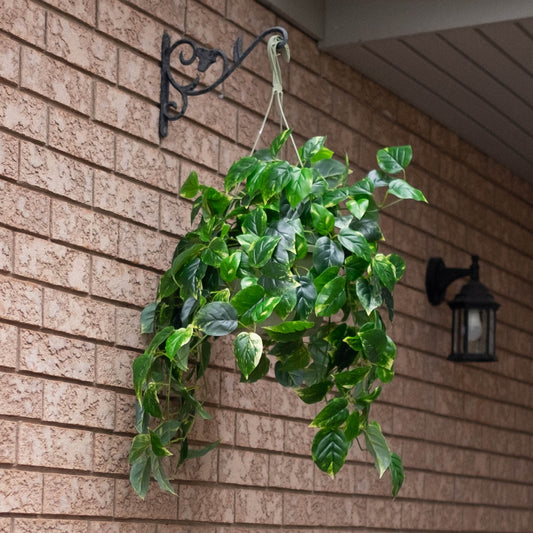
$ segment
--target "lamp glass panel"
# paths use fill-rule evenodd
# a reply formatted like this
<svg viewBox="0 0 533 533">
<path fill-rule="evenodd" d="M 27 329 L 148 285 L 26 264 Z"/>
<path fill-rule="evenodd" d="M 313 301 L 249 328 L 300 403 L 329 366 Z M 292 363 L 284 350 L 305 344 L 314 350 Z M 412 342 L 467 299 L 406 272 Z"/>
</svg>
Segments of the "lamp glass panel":
<svg viewBox="0 0 533 533">
<path fill-rule="evenodd" d="M 467 343 L 467 353 L 478 354 L 485 353 L 487 348 L 488 309 L 471 308 L 466 313 L 467 319 L 466 329 L 467 337 L 466 345 Z"/>
</svg>

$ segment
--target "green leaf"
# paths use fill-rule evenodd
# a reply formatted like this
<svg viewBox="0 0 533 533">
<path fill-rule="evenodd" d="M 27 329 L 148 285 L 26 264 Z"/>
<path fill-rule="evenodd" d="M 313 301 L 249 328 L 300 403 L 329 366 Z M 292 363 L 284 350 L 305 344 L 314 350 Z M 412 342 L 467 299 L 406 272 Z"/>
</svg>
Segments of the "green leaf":
<svg viewBox="0 0 533 533">
<path fill-rule="evenodd" d="M 328 237 L 322 236 L 316 242 L 313 254 L 313 265 L 317 272 L 320 273 L 332 266 L 342 266 L 344 262 L 344 254 L 342 247 Z"/>
<path fill-rule="evenodd" d="M 243 232 L 247 233 L 251 233 L 259 237 L 264 235 L 266 229 L 267 221 L 267 216 L 265 211 L 260 207 L 258 207 L 249 213 L 243 218 L 242 227 Z"/>
<path fill-rule="evenodd" d="M 365 215 L 366 211 L 369 206 L 370 202 L 368 198 L 359 198 L 361 199 L 350 200 L 346 202 L 346 206 L 351 213 L 358 219 L 361 219 Z"/>
<path fill-rule="evenodd" d="M 359 278 L 356 282 L 356 293 L 359 300 L 368 315 L 375 309 L 379 307 L 382 303 L 381 293 L 376 293 L 373 287 L 370 283 L 368 279 L 364 278 Z"/>
<path fill-rule="evenodd" d="M 225 241 L 220 237 L 216 237 L 211 241 L 206 249 L 202 252 L 201 259 L 204 264 L 212 266 L 216 268 L 220 267 L 222 260 L 228 257 L 228 249 Z"/>
<path fill-rule="evenodd" d="M 152 473 L 158 484 L 161 489 L 170 493 L 176 496 L 176 493 L 171 485 L 167 476 L 164 471 L 162 464 L 162 457 L 152 457 Z"/>
<path fill-rule="evenodd" d="M 397 147 L 389 147 L 378 150 L 377 157 L 378 166 L 385 172 L 394 174 L 403 171 L 409 164 L 412 158 L 412 151 L 411 146 L 401 146 Z"/>
<path fill-rule="evenodd" d="M 249 157 L 244 157 L 232 164 L 225 178 L 224 182 L 225 192 L 228 193 L 237 185 L 247 179 L 250 174 L 255 170 L 258 164 L 258 160 L 254 157 L 248 156 Z"/>
<path fill-rule="evenodd" d="M 270 260 L 275 249 L 281 238 L 281 237 L 262 236 L 253 245 L 249 253 L 248 253 L 250 265 L 257 268 L 261 268 Z"/>
<path fill-rule="evenodd" d="M 153 338 L 145 352 L 147 354 L 154 354 L 158 349 L 162 343 L 166 341 L 168 337 L 174 333 L 175 328 L 171 326 L 168 326 L 163 329 L 155 334 Z"/>
<path fill-rule="evenodd" d="M 212 302 L 207 304 L 197 312 L 194 322 L 206 335 L 218 336 L 222 336 L 230 333 L 236 329 L 238 325 L 238 315 L 236 310 L 230 303 L 222 302 Z"/>
<path fill-rule="evenodd" d="M 134 359 L 132 366 L 133 370 L 133 377 L 134 389 L 137 397 L 141 402 L 142 392 L 142 388 L 146 380 L 154 360 L 154 357 L 148 353 L 144 353 L 144 354 Z"/>
<path fill-rule="evenodd" d="M 405 272 L 406 266 L 404 261 L 399 255 L 395 254 L 390 254 L 388 257 L 389 261 L 394 265 L 395 269 L 396 282 L 397 281 L 399 281 L 403 276 Z"/>
<path fill-rule="evenodd" d="M 260 359 L 259 363 L 256 367 L 246 379 L 241 373 L 241 382 L 252 383 L 257 381 L 267 375 L 269 371 L 270 367 L 270 360 L 264 353 Z"/>
<path fill-rule="evenodd" d="M 391 453 L 391 461 L 389 467 L 391 472 L 392 484 L 392 495 L 394 499 L 396 497 L 404 481 L 404 471 L 402 462 L 400 457 L 396 453 Z"/>
<path fill-rule="evenodd" d="M 349 255 L 345 261 L 345 269 L 346 277 L 348 281 L 354 281 L 361 277 L 366 271 L 370 263 L 368 259 L 355 255 Z"/>
<path fill-rule="evenodd" d="M 378 187 L 387 186 L 391 179 L 387 174 L 381 171 L 376 170 L 372 170 L 367 176 L 368 180 L 370 180 L 376 188 Z"/>
<path fill-rule="evenodd" d="M 306 319 L 314 308 L 317 295 L 317 291 L 312 281 L 308 277 L 303 276 L 296 278 L 298 285 L 296 288 L 296 303 L 294 308 L 295 312 L 295 319 Z"/>
<path fill-rule="evenodd" d="M 263 200 L 265 203 L 274 195 L 281 193 L 281 192 L 289 182 L 293 173 L 293 169 L 289 162 L 283 161 L 272 163 L 265 172 L 263 172 L 261 180 L 260 189 Z"/>
<path fill-rule="evenodd" d="M 339 242 L 348 250 L 357 256 L 365 260 L 370 260 L 371 254 L 370 246 L 365 238 L 360 232 L 347 228 L 340 229 L 338 236 Z"/>
<path fill-rule="evenodd" d="M 318 294 L 315 305 L 315 312 L 317 316 L 331 316 L 338 312 L 346 302 L 346 293 L 345 289 L 346 281 L 345 277 L 340 276 L 327 283 Z"/>
<path fill-rule="evenodd" d="M 394 179 L 389 184 L 389 192 L 395 196 L 401 199 L 412 199 L 417 201 L 428 202 L 424 195 L 420 190 L 415 188 L 402 179 Z"/>
<path fill-rule="evenodd" d="M 254 318 L 253 314 L 256 307 L 262 300 L 265 294 L 264 288 L 259 285 L 252 285 L 240 291 L 231 299 L 231 304 L 237 311 L 242 323 L 247 325 L 253 322 Z"/>
<path fill-rule="evenodd" d="M 129 464 L 133 463 L 138 460 L 141 456 L 145 454 L 146 450 L 151 446 L 151 442 L 150 435 L 144 433 L 135 436 L 132 441 L 129 454 Z"/>
<path fill-rule="evenodd" d="M 310 427 L 325 428 L 336 428 L 343 424 L 347 418 L 349 413 L 347 407 L 348 401 L 342 397 L 331 399 L 326 405 L 317 415 L 310 424 Z"/>
<path fill-rule="evenodd" d="M 174 333 L 167 338 L 165 346 L 165 351 L 166 355 L 170 361 L 173 361 L 180 348 L 185 345 L 189 342 L 192 336 L 193 332 L 193 326 L 188 324 L 187 328 L 181 328 L 177 329 Z M 178 366 L 180 369 L 186 371 L 188 366 L 182 367 Z"/>
<path fill-rule="evenodd" d="M 155 328 L 155 313 L 157 308 L 158 302 L 154 302 L 149 304 L 145 307 L 141 313 L 141 333 L 146 334 L 153 333 Z"/>
<path fill-rule="evenodd" d="M 343 388 L 350 389 L 357 385 L 359 383 L 363 381 L 368 374 L 371 369 L 370 365 L 349 370 L 339 373 L 334 376 L 335 382 L 339 389 Z"/>
<path fill-rule="evenodd" d="M 367 450 L 371 453 L 375 461 L 375 466 L 378 472 L 380 479 L 390 465 L 391 461 L 391 452 L 383 435 L 380 427 L 378 423 L 374 421 L 361 431 L 364 433 Z"/>
<path fill-rule="evenodd" d="M 311 203 L 311 215 L 313 226 L 316 230 L 316 231 L 322 235 L 326 235 L 332 231 L 334 227 L 335 220 L 333 214 L 326 208 L 321 205 L 316 203 Z"/>
<path fill-rule="evenodd" d="M 270 164 L 264 161 L 260 161 L 246 179 L 246 191 L 252 198 L 259 189 L 260 189 L 263 176 L 263 173 L 269 168 Z M 256 155 L 257 158 L 257 152 Z"/>
<path fill-rule="evenodd" d="M 162 418 L 162 413 L 158 397 L 159 385 L 152 382 L 148 386 L 143 396 L 142 402 L 142 406 L 145 411 L 152 416 L 158 418 Z"/>
<path fill-rule="evenodd" d="M 234 353 L 240 370 L 245 378 L 247 378 L 259 364 L 262 354 L 263 346 L 261 337 L 255 333 L 251 332 L 241 332 L 236 338 L 234 342 Z"/>
<path fill-rule="evenodd" d="M 308 404 L 316 403 L 323 400 L 331 388 L 333 384 L 329 381 L 323 381 L 314 384 L 310 386 L 303 388 L 296 389 L 296 393 L 297 393 L 301 400 Z"/>
<path fill-rule="evenodd" d="M 343 182 L 348 173 L 348 168 L 345 164 L 338 161 L 334 159 L 328 158 L 324 158 L 317 162 L 314 167 L 319 173 L 323 177 L 327 179 L 330 184 L 333 182 Z"/>
<path fill-rule="evenodd" d="M 317 433 L 313 441 L 312 448 L 312 457 L 314 461 L 321 470 L 325 472 L 333 478 L 343 465 L 350 447 L 350 443 L 342 430 L 338 429 L 324 428 Z"/>
<path fill-rule="evenodd" d="M 201 448 L 195 449 L 188 447 L 187 452 L 187 459 L 197 458 L 206 455 L 210 451 L 217 447 L 221 440 L 217 440 L 212 442 Z"/>
<path fill-rule="evenodd" d="M 291 177 L 285 188 L 285 192 L 291 208 L 295 209 L 302 201 L 309 197 L 313 183 L 313 178 L 311 169 L 307 168 L 302 168 L 299 173 L 297 172 L 291 173 Z"/>
<path fill-rule="evenodd" d="M 195 257 L 199 256 L 201 251 L 205 248 L 205 244 L 197 243 L 188 247 L 173 258 L 171 268 L 162 276 L 158 293 L 160 298 L 165 298 L 172 295 L 177 290 L 178 286 L 174 277 L 182 268 L 186 264 Z"/>
<path fill-rule="evenodd" d="M 151 458 L 146 455 L 142 455 L 131 466 L 129 479 L 133 488 L 140 498 L 144 500 L 150 483 L 151 467 Z"/>
<path fill-rule="evenodd" d="M 205 212 L 211 216 L 219 216 L 224 214 L 230 203 L 230 199 L 224 194 L 211 187 L 205 187 L 202 194 L 202 207 Z"/>
<path fill-rule="evenodd" d="M 327 283 L 338 277 L 340 269 L 340 266 L 333 266 L 328 268 L 327 268 L 319 275 L 313 279 L 313 283 L 319 293 Z"/>
<path fill-rule="evenodd" d="M 167 446 L 173 438 L 181 427 L 181 421 L 177 420 L 168 420 L 157 427 L 155 431 L 159 437 L 162 445 Z"/>
<path fill-rule="evenodd" d="M 252 234 L 241 234 L 236 237 L 236 239 L 247 254 L 250 252 L 254 245 L 259 239 L 259 236 Z"/>
<path fill-rule="evenodd" d="M 220 266 L 220 275 L 222 279 L 228 283 L 230 283 L 235 280 L 241 261 L 242 255 L 242 251 L 236 251 L 222 260 Z"/>
<path fill-rule="evenodd" d="M 307 329 L 311 328 L 314 324 L 313 322 L 303 321 L 288 321 L 275 326 L 265 327 L 263 328 L 273 340 L 287 342 L 292 340 L 296 340 L 302 337 Z"/>
<path fill-rule="evenodd" d="M 197 173 L 194 171 L 191 172 L 186 180 L 182 186 L 180 190 L 180 196 L 184 198 L 191 199 L 197 195 L 199 191 L 199 185 Z"/>
<path fill-rule="evenodd" d="M 326 138 L 325 136 L 316 136 L 306 141 L 302 148 L 299 150 L 301 158 L 304 163 L 310 163 L 313 157 L 316 156 L 324 145 Z"/>
<path fill-rule="evenodd" d="M 396 281 L 396 274 L 394 265 L 382 254 L 377 254 L 372 261 L 372 269 L 377 275 L 382 284 L 390 291 L 392 292 Z"/>
<path fill-rule="evenodd" d="M 279 152 L 283 146 L 289 138 L 293 130 L 288 128 L 278 135 L 272 142 L 270 146 L 270 152 L 273 157 L 276 157 Z"/>
<path fill-rule="evenodd" d="M 158 457 L 171 456 L 172 454 L 168 449 L 164 447 L 158 434 L 150 430 L 150 436 L 152 452 Z"/>
<path fill-rule="evenodd" d="M 358 411 L 355 411 L 350 414 L 346 420 L 345 429 L 344 431 L 347 439 L 351 441 L 357 437 L 360 433 L 362 428 L 361 423 L 361 419 L 360 415 Z"/>
</svg>

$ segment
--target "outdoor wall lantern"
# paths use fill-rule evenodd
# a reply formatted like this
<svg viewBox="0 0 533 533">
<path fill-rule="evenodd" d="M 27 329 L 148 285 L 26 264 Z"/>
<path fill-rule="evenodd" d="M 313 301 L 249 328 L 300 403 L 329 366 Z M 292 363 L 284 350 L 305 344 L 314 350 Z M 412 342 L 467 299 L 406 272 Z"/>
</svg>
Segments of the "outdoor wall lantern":
<svg viewBox="0 0 533 533">
<path fill-rule="evenodd" d="M 233 46 L 233 61 L 231 65 L 225 53 L 218 49 L 207 49 L 199 46 L 192 40 L 185 38 L 179 40 L 171 45 L 170 36 L 165 31 L 162 38 L 161 61 L 160 114 L 159 123 L 159 137 L 166 137 L 168 133 L 168 122 L 177 120 L 185 114 L 188 104 L 188 97 L 205 94 L 219 85 L 233 73 L 250 53 L 267 35 L 277 33 L 281 36 L 276 48 L 279 52 L 289 53 L 286 47 L 288 40 L 287 32 L 284 27 L 276 26 L 267 29 L 260 34 L 245 51 L 242 51 L 242 38 L 238 37 Z M 181 65 L 191 65 L 198 59 L 197 69 L 199 73 L 204 73 L 220 59 L 222 66 L 222 72 L 218 78 L 208 86 L 199 88 L 200 80 L 199 76 L 189 83 L 181 84 L 173 77 L 171 70 L 171 55 L 179 47 L 183 47 L 178 56 Z M 170 85 L 177 90 L 181 98 L 181 107 L 175 101 L 169 101 L 169 91 Z"/>
<path fill-rule="evenodd" d="M 461 362 L 489 362 L 497 360 L 495 353 L 495 334 L 496 322 L 495 315 L 499 305 L 487 289 L 479 280 L 479 271 L 478 256 L 472 255 L 472 266 L 466 269 L 460 268 L 447 268 L 441 258 L 431 258 L 428 263 L 426 274 L 426 291 L 429 302 L 433 305 L 438 305 L 444 301 L 446 289 L 454 280 L 470 275 L 470 279 L 452 301 L 447 303 L 452 310 L 452 336 L 450 360 Z"/>
</svg>

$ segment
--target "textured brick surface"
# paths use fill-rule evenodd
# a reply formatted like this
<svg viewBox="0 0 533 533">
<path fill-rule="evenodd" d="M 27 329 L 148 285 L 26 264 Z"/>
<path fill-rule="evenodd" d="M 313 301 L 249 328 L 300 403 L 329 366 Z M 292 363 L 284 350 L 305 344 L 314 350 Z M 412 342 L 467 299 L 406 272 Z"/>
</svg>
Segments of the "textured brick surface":
<svg viewBox="0 0 533 533">
<path fill-rule="evenodd" d="M 67 66 L 34 50 L 27 48 L 23 48 L 22 57 L 22 68 L 21 72 L 22 86 L 87 115 L 89 114 L 91 107 L 91 96 L 92 90 L 90 78 L 74 69 Z"/>
<path fill-rule="evenodd" d="M 47 50 L 53 54 L 62 58 L 75 65 L 112 81 L 116 81 L 117 53 L 116 47 L 110 40 L 106 39 L 93 31 L 75 22 L 59 16 L 54 13 L 49 13 L 47 21 Z"/>
<path fill-rule="evenodd" d="M 13 261 L 14 257 L 13 250 L 13 232 L 5 228 L 0 228 L 0 271 L 12 272 L 13 268 Z"/>
<path fill-rule="evenodd" d="M 87 522 L 77 520 L 43 519 L 15 518 L 14 525 L 15 531 L 22 533 L 31 533 L 37 531 L 45 533 L 87 533 Z"/>
<path fill-rule="evenodd" d="M 12 325 L 6 324 L 0 322 L 0 344 L 3 348 L 0 352 L 0 366 L 15 368 L 17 360 L 18 342 L 18 328 Z"/>
<path fill-rule="evenodd" d="M 139 354 L 134 352 L 104 345 L 98 345 L 96 348 L 96 382 L 105 385 L 121 387 L 126 388 L 130 388 L 132 384 L 132 369 L 131 365 L 134 359 Z"/>
<path fill-rule="evenodd" d="M 3 0 L 2 7 L 2 16 L 0 19 L 1 28 L 22 39 L 36 45 L 41 46 L 44 44 L 45 21 L 46 14 L 44 9 L 27 0 Z"/>
<path fill-rule="evenodd" d="M 0 512 L 7 513 L 11 512 L 16 513 L 40 513 L 42 509 L 43 481 L 43 477 L 42 473 L 0 469 Z"/>
<path fill-rule="evenodd" d="M 93 179 L 93 169 L 75 160 L 29 142 L 21 142 L 21 151 L 20 180 L 29 184 L 89 205 L 92 201 Z"/>
<path fill-rule="evenodd" d="M 19 46 L 17 42 L 3 35 L 0 38 L 0 45 L 3 51 L 3 60 L 0 66 L 0 77 L 17 84 L 19 75 Z"/>
<path fill-rule="evenodd" d="M 155 490 L 151 490 L 144 501 L 141 501 L 135 493 L 127 480 L 117 480 L 115 486 L 115 516 L 125 518 L 141 518 L 149 515 L 155 519 L 170 520 L 175 520 L 177 517 L 177 504 L 176 497 L 168 493 L 159 493 Z M 153 485 L 152 489 L 156 489 Z"/>
<path fill-rule="evenodd" d="M 0 275 L 0 294 L 2 294 L 2 300 L 0 300 L 0 318 L 4 318 L 23 322 L 27 324 L 40 325 L 42 322 L 42 289 L 36 285 L 29 283 L 20 281 Z"/>
<path fill-rule="evenodd" d="M 193 520 L 204 522 L 208 521 L 229 523 L 233 522 L 235 516 L 234 511 L 235 491 L 232 489 L 182 485 L 179 488 L 179 506 L 178 515 L 181 520 Z"/>
</svg>

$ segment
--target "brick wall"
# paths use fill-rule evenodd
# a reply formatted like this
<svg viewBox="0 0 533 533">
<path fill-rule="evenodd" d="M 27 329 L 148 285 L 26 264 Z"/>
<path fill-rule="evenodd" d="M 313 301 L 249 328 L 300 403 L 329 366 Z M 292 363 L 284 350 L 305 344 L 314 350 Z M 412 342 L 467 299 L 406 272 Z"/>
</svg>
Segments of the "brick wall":
<svg viewBox="0 0 533 533">
<path fill-rule="evenodd" d="M 390 93 L 320 51 L 311 40 L 251 0 L 0 0 L 0 445 L 0 532 L 213 533 L 443 531 L 530 532 L 533 524 L 533 305 L 532 187 Z M 249 152 L 266 106 L 270 82 L 264 47 L 254 52 L 219 92 L 192 101 L 187 118 L 170 125 L 169 136 L 160 143 L 157 132 L 160 40 L 164 28 L 175 38 L 186 35 L 208 46 L 228 50 L 239 33 L 246 39 L 277 23 L 288 26 L 293 60 L 284 68 L 286 112 L 299 140 L 327 133 L 329 146 L 341 155 L 347 150 L 358 174 L 373 167 L 377 147 L 411 143 L 415 156 L 410 180 L 425 191 L 431 206 L 399 204 L 385 215 L 386 250 L 400 252 L 407 260 L 408 272 L 397 292 L 397 315 L 392 333 L 399 346 L 396 380 L 387 388 L 375 414 L 406 464 L 407 478 L 399 498 L 391 503 L 388 480 L 378 482 L 372 467 L 356 449 L 335 482 L 316 469 L 308 456 L 313 433 L 306 426 L 314 410 L 268 379 L 251 386 L 240 384 L 230 350 L 220 342 L 209 375 L 209 407 L 214 419 L 197 425 L 195 437 L 200 442 L 220 437 L 221 447 L 177 472 L 177 499 L 154 489 L 143 503 L 129 489 L 127 456 L 133 421 L 130 363 L 147 342 L 138 333 L 140 309 L 154 297 L 159 275 L 168 267 L 176 242 L 187 229 L 190 205 L 176 196 L 181 181 L 195 168 L 204 182 L 220 184 L 232 160 Z M 468 266 L 471 252 L 481 256 L 481 276 L 500 303 L 497 346 L 498 364 L 458 366 L 449 362 L 450 312 L 444 305 L 434 309 L 426 303 L 423 285 L 426 261 L 432 255 L 442 256 L 450 266 Z M 268 124 L 265 140 L 275 135 L 276 125 Z"/>
</svg>

